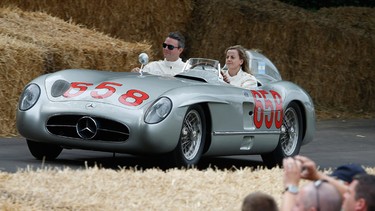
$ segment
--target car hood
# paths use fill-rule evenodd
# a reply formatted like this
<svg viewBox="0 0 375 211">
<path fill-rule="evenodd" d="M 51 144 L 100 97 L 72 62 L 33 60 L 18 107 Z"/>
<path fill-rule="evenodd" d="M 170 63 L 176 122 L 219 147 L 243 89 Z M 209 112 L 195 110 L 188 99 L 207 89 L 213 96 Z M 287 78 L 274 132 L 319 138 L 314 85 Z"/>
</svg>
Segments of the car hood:
<svg viewBox="0 0 375 211">
<path fill-rule="evenodd" d="M 126 106 L 130 108 L 138 108 L 146 105 L 152 102 L 168 91 L 175 88 L 194 85 L 201 85 L 206 82 L 190 80 L 186 78 L 166 77 L 154 75 L 125 72 L 111 72 L 92 70 L 85 70 L 71 69 L 69 70 L 64 70 L 47 75 L 45 79 L 45 89 L 50 100 L 58 102 L 61 101 L 82 101 L 107 103 L 119 106 Z"/>
</svg>

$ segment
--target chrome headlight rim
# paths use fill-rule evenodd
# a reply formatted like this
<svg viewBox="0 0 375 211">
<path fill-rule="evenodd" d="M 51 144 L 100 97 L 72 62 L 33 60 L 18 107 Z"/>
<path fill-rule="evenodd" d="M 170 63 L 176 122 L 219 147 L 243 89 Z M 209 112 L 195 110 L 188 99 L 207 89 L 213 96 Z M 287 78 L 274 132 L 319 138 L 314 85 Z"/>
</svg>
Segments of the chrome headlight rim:
<svg viewBox="0 0 375 211">
<path fill-rule="evenodd" d="M 30 109 L 36 104 L 39 99 L 41 93 L 41 89 L 40 88 L 37 84 L 33 83 L 31 83 L 25 87 L 20 97 L 18 108 L 22 111 L 26 111 Z M 31 100 L 30 98 L 31 96 Z"/>
<path fill-rule="evenodd" d="M 150 124 L 156 124 L 164 120 L 170 113 L 172 109 L 173 105 L 171 100 L 167 97 L 160 97 L 160 98 L 154 101 L 151 105 L 146 111 L 144 117 L 144 119 L 145 123 Z"/>
</svg>

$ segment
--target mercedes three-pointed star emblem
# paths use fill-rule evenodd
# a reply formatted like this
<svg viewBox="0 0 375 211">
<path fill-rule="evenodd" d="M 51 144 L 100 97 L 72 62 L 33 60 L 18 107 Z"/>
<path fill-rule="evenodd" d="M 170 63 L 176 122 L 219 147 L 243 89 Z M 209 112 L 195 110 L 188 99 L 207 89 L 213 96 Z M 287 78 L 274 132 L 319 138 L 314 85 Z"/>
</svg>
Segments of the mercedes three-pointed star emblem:
<svg viewBox="0 0 375 211">
<path fill-rule="evenodd" d="M 79 136 L 83 139 L 90 139 L 94 138 L 97 133 L 98 127 L 97 123 L 94 118 L 87 116 L 83 116 L 85 117 L 80 118 L 77 123 L 76 126 L 76 130 Z"/>
</svg>

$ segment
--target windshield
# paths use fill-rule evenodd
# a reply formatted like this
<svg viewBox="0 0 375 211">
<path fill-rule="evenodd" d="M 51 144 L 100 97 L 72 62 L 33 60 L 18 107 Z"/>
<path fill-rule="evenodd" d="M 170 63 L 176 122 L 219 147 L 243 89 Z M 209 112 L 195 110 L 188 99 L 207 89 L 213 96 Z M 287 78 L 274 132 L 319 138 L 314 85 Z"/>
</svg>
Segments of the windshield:
<svg viewBox="0 0 375 211">
<path fill-rule="evenodd" d="M 186 63 L 184 67 L 184 72 L 187 72 L 191 70 L 205 71 L 212 72 L 216 75 L 219 76 L 220 74 L 220 64 L 218 60 L 209 59 L 203 58 L 190 58 Z"/>
</svg>

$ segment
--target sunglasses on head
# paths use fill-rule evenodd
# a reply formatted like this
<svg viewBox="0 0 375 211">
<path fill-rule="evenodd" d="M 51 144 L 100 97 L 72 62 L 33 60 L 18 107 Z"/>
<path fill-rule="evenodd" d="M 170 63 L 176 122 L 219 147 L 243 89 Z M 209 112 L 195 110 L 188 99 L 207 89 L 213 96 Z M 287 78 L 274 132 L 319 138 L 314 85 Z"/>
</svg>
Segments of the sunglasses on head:
<svg viewBox="0 0 375 211">
<path fill-rule="evenodd" d="M 317 206 L 316 204 L 317 208 L 317 211 L 320 211 L 320 200 L 319 191 L 319 187 L 324 183 L 329 181 L 326 180 L 318 180 L 313 183 L 316 190 L 316 198 Z"/>
<path fill-rule="evenodd" d="M 178 48 L 180 47 L 175 47 L 175 46 L 168 44 L 164 43 L 162 44 L 163 48 L 166 48 L 167 46 L 168 50 L 173 50 L 174 48 Z"/>
</svg>

